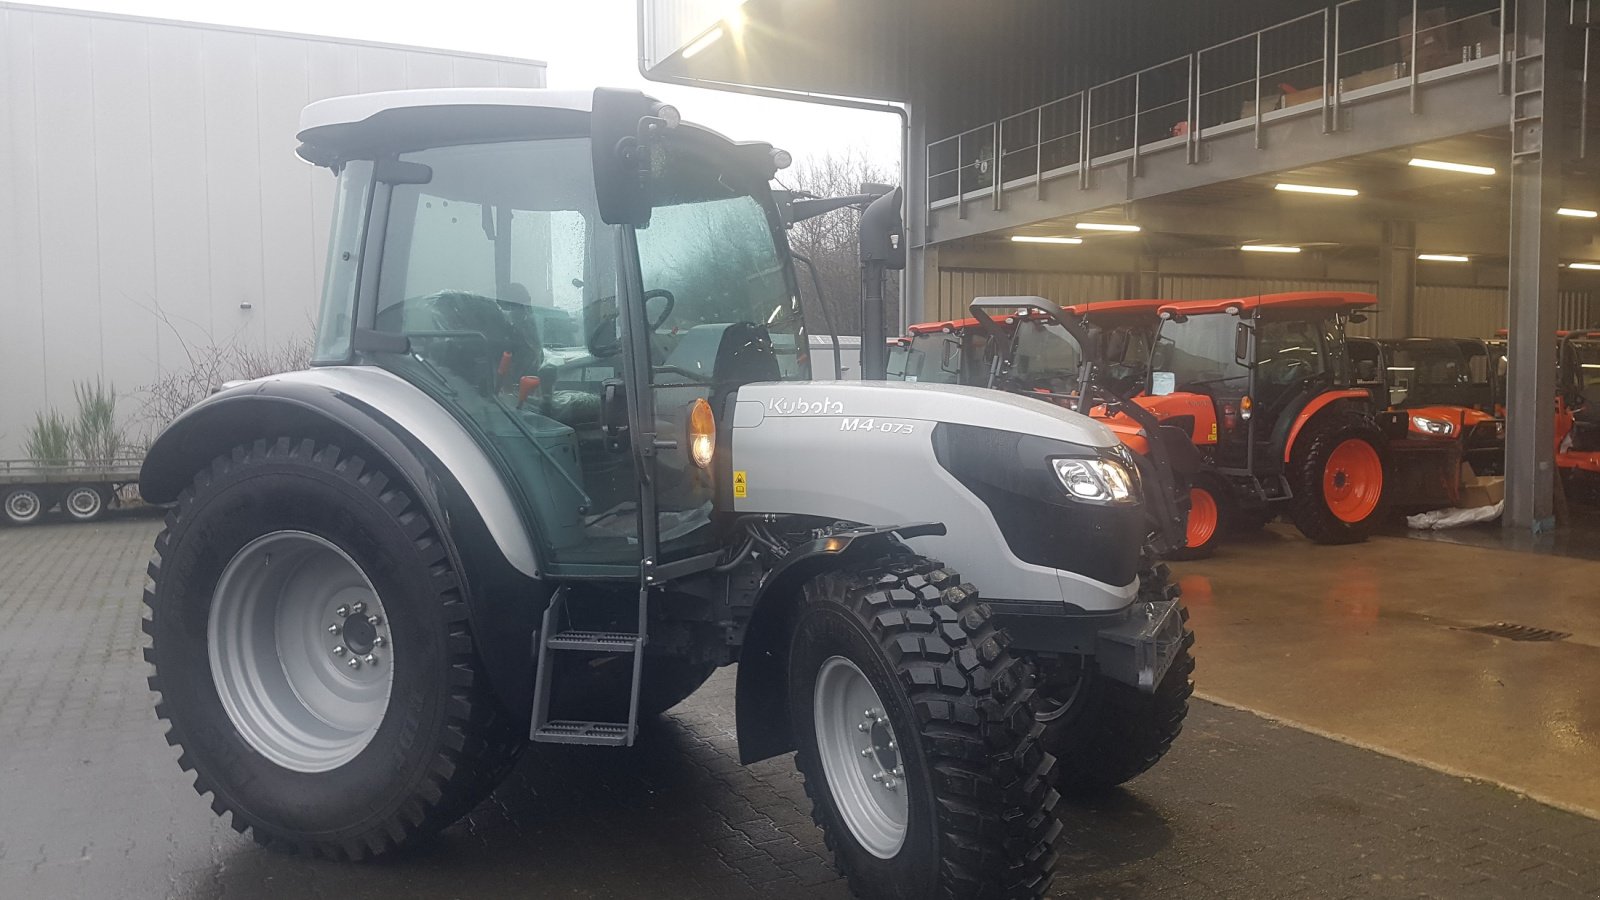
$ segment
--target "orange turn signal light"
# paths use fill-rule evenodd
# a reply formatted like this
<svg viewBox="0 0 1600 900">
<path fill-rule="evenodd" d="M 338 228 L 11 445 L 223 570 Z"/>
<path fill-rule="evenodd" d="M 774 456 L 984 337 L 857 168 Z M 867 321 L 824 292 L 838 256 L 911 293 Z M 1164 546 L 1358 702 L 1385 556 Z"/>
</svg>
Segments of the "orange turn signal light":
<svg viewBox="0 0 1600 900">
<path fill-rule="evenodd" d="M 694 463 L 702 469 L 708 468 L 714 455 L 716 439 L 715 420 L 710 406 L 706 399 L 701 398 L 694 400 L 689 417 L 689 443 L 690 455 Z"/>
</svg>

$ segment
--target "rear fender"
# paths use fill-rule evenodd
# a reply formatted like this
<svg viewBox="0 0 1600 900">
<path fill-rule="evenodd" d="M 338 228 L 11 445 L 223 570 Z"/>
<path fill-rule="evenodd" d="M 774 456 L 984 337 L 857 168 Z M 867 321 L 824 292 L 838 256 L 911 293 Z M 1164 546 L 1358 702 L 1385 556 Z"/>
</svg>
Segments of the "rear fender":
<svg viewBox="0 0 1600 900">
<path fill-rule="evenodd" d="M 1371 403 L 1371 396 L 1366 390 L 1354 389 L 1323 392 L 1312 399 L 1303 407 L 1295 417 L 1282 445 L 1281 454 L 1283 462 L 1289 462 L 1297 437 L 1307 423 L 1318 413 L 1335 403 L 1357 401 L 1364 403 Z"/>
<path fill-rule="evenodd" d="M 508 713 L 526 717 L 531 709 L 533 669 L 530 640 L 554 586 L 539 579 L 534 545 L 494 467 L 461 426 L 427 396 L 399 378 L 376 369 L 330 368 L 285 374 L 242 384 L 214 394 L 186 411 L 160 435 L 145 458 L 140 479 L 141 496 L 151 503 L 172 503 L 210 461 L 240 444 L 287 435 L 305 437 L 361 454 L 401 479 L 429 516 L 463 587 L 477 649 L 491 682 Z"/>
<path fill-rule="evenodd" d="M 792 551 L 779 565 L 768 573 L 759 587 L 739 658 L 736 694 L 736 724 L 741 764 L 749 764 L 797 749 L 788 708 L 788 654 L 793 622 L 805 583 L 819 575 L 857 565 L 894 552 L 909 552 L 899 539 L 946 533 L 943 525 L 904 525 L 854 530 L 817 539 Z"/>
</svg>

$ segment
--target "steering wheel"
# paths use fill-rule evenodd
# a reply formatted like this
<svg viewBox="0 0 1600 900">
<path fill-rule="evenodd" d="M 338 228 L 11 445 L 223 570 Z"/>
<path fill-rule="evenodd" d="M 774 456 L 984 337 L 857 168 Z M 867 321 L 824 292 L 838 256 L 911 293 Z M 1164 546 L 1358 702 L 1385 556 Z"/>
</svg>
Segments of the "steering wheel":
<svg viewBox="0 0 1600 900">
<path fill-rule="evenodd" d="M 646 290 L 642 296 L 642 304 L 648 308 L 649 301 L 657 296 L 666 299 L 666 305 L 660 316 L 654 321 L 649 323 L 649 330 L 654 333 L 663 325 L 670 316 L 675 306 L 675 297 L 670 291 L 663 289 Z"/>
</svg>

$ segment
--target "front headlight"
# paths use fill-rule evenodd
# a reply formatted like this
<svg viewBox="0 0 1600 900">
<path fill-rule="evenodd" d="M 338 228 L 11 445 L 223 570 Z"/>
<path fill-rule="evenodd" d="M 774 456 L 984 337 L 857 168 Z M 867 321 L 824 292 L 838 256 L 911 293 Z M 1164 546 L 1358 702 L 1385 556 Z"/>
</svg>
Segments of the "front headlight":
<svg viewBox="0 0 1600 900">
<path fill-rule="evenodd" d="M 1431 435 L 1446 436 L 1452 435 L 1455 429 L 1454 423 L 1446 420 L 1422 416 L 1412 416 L 1412 423 L 1417 429 Z"/>
<path fill-rule="evenodd" d="M 1069 495 L 1077 500 L 1093 503 L 1123 505 L 1137 502 L 1137 474 L 1133 468 L 1115 460 L 1106 458 L 1059 458 L 1051 461 L 1058 479 Z"/>
</svg>

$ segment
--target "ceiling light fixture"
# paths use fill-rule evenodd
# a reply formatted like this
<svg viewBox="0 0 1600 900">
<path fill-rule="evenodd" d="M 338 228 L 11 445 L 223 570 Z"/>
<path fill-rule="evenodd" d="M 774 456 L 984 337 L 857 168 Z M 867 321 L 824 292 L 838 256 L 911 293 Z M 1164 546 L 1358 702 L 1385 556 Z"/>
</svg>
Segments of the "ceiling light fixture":
<svg viewBox="0 0 1600 900">
<path fill-rule="evenodd" d="M 719 25 L 686 47 L 682 52 L 682 59 L 689 59 L 702 52 L 716 43 L 724 36 L 724 29 Z"/>
<path fill-rule="evenodd" d="M 1238 247 L 1241 251 L 1275 253 L 1285 253 L 1292 254 L 1301 252 L 1301 248 L 1293 246 L 1258 244 L 1252 245 L 1249 244 Z"/>
<path fill-rule="evenodd" d="M 1558 215 L 1580 218 L 1594 219 L 1600 216 L 1600 211 L 1584 209 L 1563 207 L 1558 209 Z"/>
<path fill-rule="evenodd" d="M 1354 197 L 1359 195 L 1359 191 L 1355 189 L 1286 183 L 1278 183 L 1274 188 L 1278 191 L 1347 197 Z"/>
<path fill-rule="evenodd" d="M 1013 235 L 1009 239 L 1014 242 L 1025 243 L 1056 244 L 1080 244 L 1084 242 L 1081 238 L 1069 237 L 1018 235 Z"/>
<path fill-rule="evenodd" d="M 1409 166 L 1462 173 L 1489 176 L 1495 175 L 1498 171 L 1492 167 L 1427 159 L 1414 158 L 1409 161 Z"/>
<path fill-rule="evenodd" d="M 1455 262 L 1459 263 L 1470 262 L 1470 258 L 1464 255 L 1448 254 L 1438 254 L 1424 253 L 1418 255 L 1417 259 L 1422 261 L 1443 262 Z"/>
<path fill-rule="evenodd" d="M 1142 231 L 1141 226 L 1129 224 L 1088 222 L 1079 222 L 1076 227 L 1081 230 L 1105 231 L 1110 232 L 1135 233 Z"/>
<path fill-rule="evenodd" d="M 1571 269 L 1592 270 L 1600 270 L 1600 263 L 1590 262 L 1577 262 L 1573 263 L 1569 263 L 1567 267 Z"/>
</svg>

